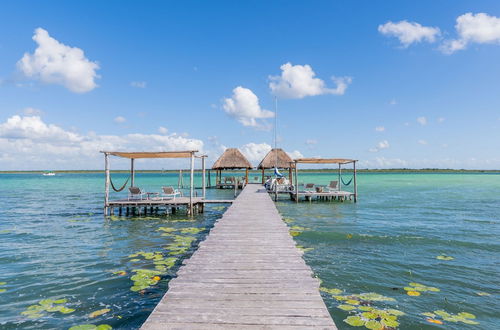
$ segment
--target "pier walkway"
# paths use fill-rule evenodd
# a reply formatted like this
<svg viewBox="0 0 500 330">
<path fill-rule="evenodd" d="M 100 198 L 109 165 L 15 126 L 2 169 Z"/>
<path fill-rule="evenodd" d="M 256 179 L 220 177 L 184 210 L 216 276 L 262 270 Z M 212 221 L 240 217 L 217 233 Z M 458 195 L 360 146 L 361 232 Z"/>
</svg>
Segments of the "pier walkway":
<svg viewBox="0 0 500 330">
<path fill-rule="evenodd" d="M 217 222 L 205 241 L 201 242 L 199 248 L 184 264 L 178 271 L 178 277 L 170 280 L 169 289 L 142 327 L 147 330 L 154 329 L 337 329 L 319 293 L 319 281 L 312 277 L 312 272 L 302 258 L 302 253 L 296 246 L 269 195 L 261 185 L 250 184 L 246 186 L 239 196 Z"/>
</svg>

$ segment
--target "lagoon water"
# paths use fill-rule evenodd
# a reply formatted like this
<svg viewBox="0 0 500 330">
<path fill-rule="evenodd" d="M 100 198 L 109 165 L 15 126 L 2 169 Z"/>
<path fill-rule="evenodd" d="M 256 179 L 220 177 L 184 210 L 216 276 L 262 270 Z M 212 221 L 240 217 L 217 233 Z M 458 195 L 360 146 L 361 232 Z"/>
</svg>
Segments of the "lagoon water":
<svg viewBox="0 0 500 330">
<path fill-rule="evenodd" d="M 358 181 L 360 198 L 358 203 L 346 202 L 294 203 L 284 198 L 276 205 L 289 225 L 302 227 L 302 233 L 294 239 L 308 250 L 303 256 L 325 287 L 338 289 L 345 295 L 374 292 L 394 300 L 370 302 L 372 307 L 398 309 L 406 314 L 398 317 L 399 329 L 495 329 L 499 326 L 500 259 L 500 174 L 373 174 L 359 174 Z M 195 250 L 196 242 L 203 239 L 225 209 L 219 205 L 207 207 L 206 212 L 191 219 L 182 214 L 159 217 L 114 217 L 105 219 L 102 214 L 104 177 L 100 174 L 59 174 L 54 177 L 45 177 L 35 174 L 0 174 L 0 329 L 63 329 L 82 324 L 108 324 L 114 328 L 133 329 L 141 325 L 167 289 L 169 279 L 174 276 L 180 262 Z M 131 291 L 133 271 L 139 269 L 155 269 L 154 259 L 131 255 L 138 252 L 161 252 L 163 260 L 176 257 L 175 265 L 162 273 L 158 282 L 138 291 Z M 137 174 L 136 184 L 149 191 L 159 191 L 162 185 L 177 185 L 177 174 Z M 465 312 L 474 314 L 476 325 L 447 321 L 436 315 L 444 324 L 429 323 L 421 313 L 443 310 L 451 314 Z M 357 314 L 339 309 L 341 302 L 323 291 L 324 299 L 339 329 L 352 328 L 342 320 Z M 325 184 L 335 179 L 335 175 L 326 173 L 300 174 L 301 181 Z M 417 296 L 409 296 L 404 289 L 412 282 L 438 288 L 440 292 L 426 291 Z M 194 237 L 193 247 L 185 251 L 173 251 L 172 242 L 176 238 Z M 47 311 L 48 302 L 43 299 L 66 299 L 65 309 Z M 231 198 L 233 191 L 207 190 L 209 198 Z M 125 180 L 126 174 L 117 174 L 112 176 L 118 185 Z M 452 256 L 453 260 L 438 260 L 439 255 Z M 107 311 L 101 315 L 89 317 L 94 311 Z"/>
</svg>

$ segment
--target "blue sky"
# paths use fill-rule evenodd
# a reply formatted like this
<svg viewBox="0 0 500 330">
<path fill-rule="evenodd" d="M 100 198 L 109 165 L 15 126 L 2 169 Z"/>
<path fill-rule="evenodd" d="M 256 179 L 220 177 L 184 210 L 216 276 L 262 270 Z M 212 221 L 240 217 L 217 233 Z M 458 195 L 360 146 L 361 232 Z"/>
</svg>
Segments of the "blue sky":
<svg viewBox="0 0 500 330">
<path fill-rule="evenodd" d="M 274 97 L 278 98 L 279 145 L 294 156 L 359 158 L 361 167 L 377 168 L 412 167 L 500 169 L 500 2 L 496 1 L 209 1 L 110 1 L 36 2 L 12 1 L 2 3 L 0 16 L 0 105 L 0 170 L 21 169 L 102 169 L 101 149 L 140 150 L 164 150 L 197 148 L 208 154 L 212 163 L 225 147 L 238 147 L 256 164 L 273 143 Z M 179 167 L 175 162 L 149 162 L 142 167 Z"/>
</svg>

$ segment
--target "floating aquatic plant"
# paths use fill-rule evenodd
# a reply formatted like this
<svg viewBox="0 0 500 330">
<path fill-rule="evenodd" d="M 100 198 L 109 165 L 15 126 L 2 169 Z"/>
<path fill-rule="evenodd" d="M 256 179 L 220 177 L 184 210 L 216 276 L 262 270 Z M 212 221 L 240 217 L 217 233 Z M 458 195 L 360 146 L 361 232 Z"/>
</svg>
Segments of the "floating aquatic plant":
<svg viewBox="0 0 500 330">
<path fill-rule="evenodd" d="M 301 245 L 297 245 L 296 247 L 300 250 L 305 253 L 311 251 L 315 249 L 313 248 L 307 248 Z"/>
<path fill-rule="evenodd" d="M 343 290 L 335 288 L 332 288 L 320 287 L 319 290 L 330 294 L 333 295 L 337 295 L 343 292 Z"/>
<path fill-rule="evenodd" d="M 7 284 L 7 282 L 0 282 L 0 286 L 3 286 Z M 5 290 L 7 289 L 0 288 L 0 293 L 7 291 Z"/>
<path fill-rule="evenodd" d="M 82 325 L 73 326 L 68 330 L 109 330 L 113 328 L 109 325 L 105 324 L 97 325 L 98 326 L 91 324 L 86 324 Z"/>
<path fill-rule="evenodd" d="M 427 312 L 421 314 L 427 316 L 428 316 L 427 321 L 433 323 L 443 324 L 443 322 L 437 318 L 440 317 L 444 321 L 453 322 L 455 323 L 460 322 L 471 325 L 476 325 L 480 323 L 473 320 L 477 318 L 475 315 L 467 312 L 462 312 L 455 314 L 447 312 L 443 310 L 437 310 L 432 313 Z"/>
<path fill-rule="evenodd" d="M 441 260 L 447 261 L 454 260 L 454 257 L 449 256 L 445 255 L 440 255 L 436 257 L 436 259 Z"/>
<path fill-rule="evenodd" d="M 130 278 L 134 283 L 130 290 L 135 292 L 143 290 L 153 285 L 157 284 L 160 279 L 158 275 L 162 274 L 160 271 L 143 269 L 134 269 L 132 272 L 137 273 Z"/>
<path fill-rule="evenodd" d="M 204 230 L 203 228 L 189 227 L 191 228 L 183 228 L 179 231 L 183 234 L 197 234 Z"/>
<path fill-rule="evenodd" d="M 288 224 L 290 224 L 294 222 L 295 222 L 295 220 L 291 218 L 283 218 L 283 221 Z"/>
<path fill-rule="evenodd" d="M 421 292 L 431 291 L 432 292 L 439 292 L 440 290 L 439 288 L 427 286 L 419 283 L 411 282 L 408 287 L 404 287 L 404 290 L 408 292 L 406 293 L 411 296 L 420 296 Z"/>
<path fill-rule="evenodd" d="M 106 309 L 101 309 L 93 312 L 89 314 L 90 319 L 91 318 L 94 318 L 101 315 L 108 313 L 108 312 L 112 310 L 108 308 L 104 308 Z"/>
<path fill-rule="evenodd" d="M 295 237 L 296 236 L 300 235 L 304 230 L 307 230 L 307 228 L 299 226 L 291 226 L 289 230 L 290 235 Z"/>
<path fill-rule="evenodd" d="M 356 307 L 351 305 L 341 304 L 336 307 L 345 311 L 349 311 L 357 309 L 356 308 Z"/>
<path fill-rule="evenodd" d="M 26 310 L 21 313 L 29 318 L 38 318 L 43 316 L 45 312 L 59 312 L 63 314 L 67 314 L 71 313 L 75 311 L 75 309 L 69 308 L 64 305 L 67 301 L 66 299 L 60 299 L 56 300 L 48 299 L 43 299 L 37 304 L 29 306 Z"/>
<path fill-rule="evenodd" d="M 111 274 L 116 275 L 123 276 L 127 274 L 128 273 L 124 270 L 117 270 L 119 271 L 115 271 Z"/>
<path fill-rule="evenodd" d="M 492 294 L 485 292 L 476 292 L 477 295 L 482 296 L 489 296 Z"/>
<path fill-rule="evenodd" d="M 369 329 L 378 329 L 395 328 L 399 326 L 399 322 L 397 320 L 398 316 L 405 314 L 400 311 L 392 309 L 377 309 L 372 307 L 366 306 L 360 306 L 358 307 L 350 305 L 339 305 L 338 308 L 348 311 L 353 311 L 357 309 L 361 311 L 365 310 L 370 309 L 369 311 L 360 312 L 356 315 L 350 316 L 343 320 L 345 322 L 352 326 L 360 327 L 363 326 Z"/>
</svg>

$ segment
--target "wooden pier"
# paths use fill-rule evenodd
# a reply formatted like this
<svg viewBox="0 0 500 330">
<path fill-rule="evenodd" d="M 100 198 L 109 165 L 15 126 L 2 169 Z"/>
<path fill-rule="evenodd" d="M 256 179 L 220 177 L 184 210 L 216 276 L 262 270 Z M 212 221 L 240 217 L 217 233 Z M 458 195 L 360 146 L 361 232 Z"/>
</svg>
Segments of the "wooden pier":
<svg viewBox="0 0 500 330">
<path fill-rule="evenodd" d="M 337 329 L 319 293 L 319 280 L 313 277 L 312 271 L 302 258 L 302 252 L 296 248 L 295 243 L 269 195 L 261 185 L 250 184 L 246 186 L 242 192 L 212 229 L 206 240 L 200 243 L 198 250 L 184 264 L 178 271 L 178 276 L 170 281 L 169 289 L 142 327 L 147 330 L 158 329 Z"/>
<path fill-rule="evenodd" d="M 156 198 L 137 199 L 131 199 L 113 200 L 108 202 L 108 207 L 110 215 L 114 215 L 116 209 L 119 216 L 124 215 L 136 215 L 134 214 L 142 215 L 164 213 L 168 213 L 170 210 L 173 214 L 180 208 L 185 208 L 187 213 L 189 213 L 191 208 L 195 214 L 196 212 L 203 213 L 205 204 L 226 204 L 231 203 L 235 200 L 209 200 L 199 197 L 195 197 L 191 198 L 187 197 L 180 197 L 164 199 L 160 198 Z"/>
</svg>

